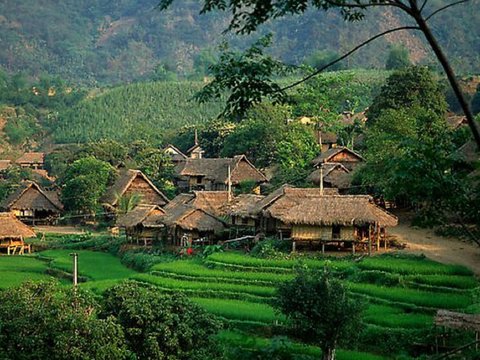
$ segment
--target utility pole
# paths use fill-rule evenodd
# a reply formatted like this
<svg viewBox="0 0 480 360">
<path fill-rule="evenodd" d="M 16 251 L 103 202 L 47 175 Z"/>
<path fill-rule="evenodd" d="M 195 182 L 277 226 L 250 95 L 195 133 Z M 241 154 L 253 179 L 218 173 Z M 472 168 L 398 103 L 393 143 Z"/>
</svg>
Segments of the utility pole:
<svg viewBox="0 0 480 360">
<path fill-rule="evenodd" d="M 72 253 L 69 255 L 73 257 L 73 283 L 74 289 L 76 289 L 78 284 L 78 253 Z"/>
</svg>

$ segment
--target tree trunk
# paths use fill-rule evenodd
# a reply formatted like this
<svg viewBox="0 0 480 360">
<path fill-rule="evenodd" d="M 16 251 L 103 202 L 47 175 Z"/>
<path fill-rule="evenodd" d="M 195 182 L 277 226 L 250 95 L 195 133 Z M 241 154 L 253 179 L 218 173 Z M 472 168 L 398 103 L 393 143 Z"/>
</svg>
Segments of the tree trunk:
<svg viewBox="0 0 480 360">
<path fill-rule="evenodd" d="M 472 132 L 478 148 L 480 149 L 480 130 L 474 119 L 473 114 L 461 90 L 453 70 L 441 48 L 431 31 L 417 6 L 416 1 L 411 1 L 412 7 L 414 11 L 413 17 L 419 26 L 420 30 L 422 31 L 444 70 L 451 86 L 467 119 L 470 128 Z"/>
<path fill-rule="evenodd" d="M 322 349 L 322 360 L 335 360 L 335 357 L 336 353 L 335 348 L 324 348 L 326 349 Z"/>
</svg>

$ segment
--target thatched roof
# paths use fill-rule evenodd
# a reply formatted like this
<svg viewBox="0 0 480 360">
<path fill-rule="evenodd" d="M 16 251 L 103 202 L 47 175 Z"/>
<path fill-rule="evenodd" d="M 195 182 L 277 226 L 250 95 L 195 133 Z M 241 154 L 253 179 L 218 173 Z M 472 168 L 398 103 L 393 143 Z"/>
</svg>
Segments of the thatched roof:
<svg viewBox="0 0 480 360">
<path fill-rule="evenodd" d="M 232 184 L 236 185 L 242 181 L 249 180 L 253 180 L 259 183 L 266 182 L 267 178 L 257 169 L 253 165 L 244 155 L 239 155 L 232 158 L 212 158 L 188 159 L 178 164 L 176 168 L 176 172 L 178 176 L 202 176 L 217 183 L 228 184 L 228 167 L 230 167 L 231 177 Z M 237 171 L 240 163 L 247 165 L 250 170 L 249 173 Z"/>
<path fill-rule="evenodd" d="M 333 158 L 337 155 L 343 152 L 347 153 L 360 161 L 364 161 L 363 157 L 354 151 L 342 146 L 338 146 L 338 147 L 331 148 L 324 152 L 323 152 L 313 160 L 312 161 L 313 166 L 317 166 L 322 163 L 334 162 Z"/>
<path fill-rule="evenodd" d="M 134 227 L 138 225 L 142 225 L 144 227 L 163 227 L 162 220 L 165 216 L 166 212 L 157 205 L 138 205 L 131 211 L 125 214 L 119 216 L 116 222 L 117 226 L 126 228 L 130 227 Z"/>
<path fill-rule="evenodd" d="M 60 202 L 56 193 L 44 191 L 37 183 L 30 181 L 24 181 L 16 191 L 9 196 L 0 204 L 0 208 L 8 210 L 42 210 L 54 212 L 59 212 L 63 209 L 63 205 Z"/>
<path fill-rule="evenodd" d="M 132 184 L 138 177 L 142 179 L 149 185 L 150 189 L 154 191 L 158 195 L 161 200 L 159 204 L 150 204 L 153 205 L 158 205 L 162 206 L 168 203 L 168 198 L 152 183 L 148 177 L 139 170 L 134 170 L 130 169 L 126 170 L 124 168 L 120 173 L 115 182 L 107 191 L 102 200 L 103 203 L 113 207 L 116 206 L 119 198 L 124 195 Z"/>
<path fill-rule="evenodd" d="M 225 204 L 222 210 L 225 214 L 229 216 L 250 217 L 258 203 L 266 197 L 262 195 L 248 194 L 240 194 L 234 198 L 229 202 Z"/>
<path fill-rule="evenodd" d="M 45 155 L 43 152 L 28 152 L 24 154 L 21 157 L 16 160 L 16 163 L 21 164 L 34 164 L 39 163 L 43 164 Z"/>
<path fill-rule="evenodd" d="M 347 173 L 351 172 L 340 163 L 324 163 L 322 167 L 323 175 L 324 180 L 329 175 L 334 171 Z M 307 178 L 307 180 L 316 184 L 320 184 L 320 169 L 315 169 Z"/>
<path fill-rule="evenodd" d="M 17 238 L 24 237 L 22 238 L 36 237 L 35 232 L 28 226 L 24 224 L 16 218 L 13 213 L 0 213 L 0 239 L 7 238 Z"/>
<path fill-rule="evenodd" d="M 211 214 L 208 213 L 201 209 L 194 208 L 193 206 L 183 205 L 178 205 L 168 209 L 165 216 L 162 218 L 162 222 L 169 227 L 176 226 L 188 231 L 192 231 L 195 230 L 203 232 L 213 232 L 218 233 L 224 230 L 226 224 L 220 219 Z"/>
<path fill-rule="evenodd" d="M 0 160 L 0 171 L 6 170 L 7 169 L 11 166 L 12 162 L 11 160 Z"/>
<path fill-rule="evenodd" d="M 457 129 L 460 127 L 468 124 L 468 122 L 465 116 L 463 115 L 449 114 L 448 116 L 447 114 L 446 120 L 447 124 L 453 129 Z"/>
<path fill-rule="evenodd" d="M 187 159 L 187 155 L 186 155 L 180 150 L 178 148 L 171 144 L 169 144 L 164 148 L 164 152 L 167 154 L 171 156 L 173 162 L 176 162 L 181 161 Z"/>
<path fill-rule="evenodd" d="M 455 153 L 459 158 L 468 163 L 474 163 L 480 160 L 480 152 L 476 143 L 474 140 L 470 140 L 459 148 Z"/>
<path fill-rule="evenodd" d="M 188 205 L 203 210 L 216 216 L 222 216 L 225 214 L 224 209 L 229 200 L 228 191 L 194 191 L 193 193 L 185 194 L 185 193 L 177 195 L 165 208 L 166 209 L 172 208 L 178 205 Z"/>
<path fill-rule="evenodd" d="M 322 196 L 319 188 L 296 188 L 286 184 L 281 187 L 256 203 L 256 204 L 252 209 L 250 215 L 252 217 L 256 217 L 260 215 L 277 218 L 282 215 L 289 209 L 305 201 L 310 198 Z M 323 190 L 323 194 L 326 195 L 338 194 L 338 189 L 327 189 L 329 188 Z"/>
<path fill-rule="evenodd" d="M 165 210 L 167 210 L 175 207 L 179 205 L 185 205 L 190 203 L 195 197 L 196 196 L 192 193 L 182 193 L 178 195 L 173 199 L 166 205 L 164 207 Z"/>
<path fill-rule="evenodd" d="M 375 204 L 370 196 L 362 195 L 328 195 L 307 199 L 289 209 L 279 216 L 280 221 L 289 224 L 320 226 L 341 225 L 345 226 L 373 224 L 377 222 L 381 226 L 396 226 L 398 222 L 396 217 Z"/>
</svg>

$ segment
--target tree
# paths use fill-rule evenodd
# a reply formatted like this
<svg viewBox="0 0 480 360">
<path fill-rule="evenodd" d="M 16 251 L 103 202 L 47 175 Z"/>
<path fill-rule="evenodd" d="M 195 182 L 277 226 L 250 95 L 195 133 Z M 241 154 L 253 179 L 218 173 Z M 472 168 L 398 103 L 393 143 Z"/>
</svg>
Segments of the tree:
<svg viewBox="0 0 480 360">
<path fill-rule="evenodd" d="M 112 166 L 106 162 L 96 159 L 95 157 L 89 156 L 75 161 L 68 167 L 65 176 L 61 181 L 63 185 L 61 196 L 66 209 L 69 210 L 91 213 L 95 212 L 101 197 L 105 192 L 108 184 L 113 181 L 114 174 L 114 170 Z"/>
<path fill-rule="evenodd" d="M 321 51 L 316 51 L 305 59 L 305 64 L 315 69 L 319 69 L 323 67 L 339 57 L 338 53 L 334 51 L 328 50 L 319 50 Z M 338 63 L 328 69 L 331 71 L 337 71 L 343 69 L 342 64 Z"/>
<path fill-rule="evenodd" d="M 103 317 L 114 316 L 124 329 L 126 339 L 129 349 L 135 353 L 139 359 L 178 360 L 201 359 L 215 359 L 218 352 L 213 337 L 220 328 L 219 324 L 216 320 L 197 305 L 188 300 L 183 294 L 177 293 L 173 295 L 164 294 L 154 288 L 127 281 L 106 291 L 104 295 L 104 308 Z"/>
<path fill-rule="evenodd" d="M 274 306 L 280 311 L 285 314 L 293 327 L 296 333 L 307 341 L 317 344 L 322 350 L 322 360 L 335 360 L 335 350 L 341 340 L 354 338 L 358 334 L 361 322 L 361 312 L 363 305 L 359 301 L 351 299 L 344 285 L 332 276 L 327 268 L 322 272 L 301 272 L 292 280 L 280 285 Z"/>
<path fill-rule="evenodd" d="M 330 63 L 299 80 L 285 87 L 281 88 L 271 82 L 272 69 L 280 66 L 276 63 L 263 63 L 262 76 L 255 82 L 248 81 L 244 82 L 224 82 L 234 72 L 231 68 L 228 72 L 212 72 L 215 76 L 213 82 L 236 92 L 237 96 L 228 100 L 227 108 L 233 104 L 245 106 L 256 103 L 266 96 L 275 95 L 295 86 L 315 76 L 327 68 L 334 65 L 364 46 L 381 37 L 394 32 L 408 30 L 416 30 L 422 32 L 443 69 L 467 119 L 476 143 L 480 148 L 480 127 L 475 123 L 473 114 L 462 92 L 451 65 L 432 32 L 428 23 L 431 18 L 453 6 L 463 3 L 469 0 L 458 0 L 439 7 L 435 2 L 412 0 L 405 1 L 399 0 L 356 0 L 352 1 L 344 0 L 322 0 L 312 1 L 306 0 L 284 1 L 258 0 L 204 0 L 202 14 L 216 10 L 231 12 L 231 19 L 229 29 L 245 34 L 253 32 L 261 25 L 273 19 L 285 16 L 302 14 L 312 8 L 324 11 L 332 10 L 338 10 L 346 21 L 358 21 L 363 19 L 368 9 L 377 7 L 388 8 L 402 12 L 411 20 L 415 22 L 415 26 L 402 26 L 387 30 L 372 37 Z M 159 0 L 159 8 L 163 10 L 168 8 L 175 0 Z M 251 93 L 255 97 L 251 101 Z M 236 68 L 235 62 L 230 63 Z M 249 68 L 253 68 L 251 63 Z"/>
<path fill-rule="evenodd" d="M 210 66 L 210 72 L 214 76 L 213 80 L 204 87 L 195 97 L 201 103 L 220 98 L 224 96 L 226 90 L 230 91 L 229 92 L 226 106 L 220 117 L 238 121 L 242 120 L 247 110 L 259 103 L 267 96 L 274 102 L 280 102 L 283 98 L 283 94 L 280 86 L 275 83 L 271 77 L 287 73 L 287 67 L 280 62 L 275 60 L 270 56 L 264 54 L 264 49 L 269 46 L 271 40 L 271 36 L 267 35 L 258 40 L 248 49 L 243 53 L 230 50 L 225 43 L 222 47 L 219 61 L 217 64 Z"/>
<path fill-rule="evenodd" d="M 402 69 L 408 67 L 412 65 L 410 60 L 409 55 L 408 49 L 401 45 L 395 45 L 390 48 L 386 63 L 386 70 L 397 70 Z"/>
<path fill-rule="evenodd" d="M 100 320 L 97 316 L 97 304 L 93 299 L 81 290 L 74 291 L 55 282 L 41 282 L 39 283 L 26 283 L 19 287 L 0 292 L 0 301 L 2 305 L 0 309 L 0 358 L 13 360 L 42 359 L 62 360 L 67 359 L 98 359 L 105 360 L 130 359 L 130 352 L 126 349 L 124 334 L 121 328 L 111 316 Z"/>
<path fill-rule="evenodd" d="M 433 74 L 428 68 L 415 66 L 400 70 L 395 72 L 387 79 L 386 83 L 382 88 L 379 95 L 374 99 L 369 109 L 367 114 L 370 124 L 374 123 L 382 111 L 389 109 L 393 109 L 398 110 L 408 108 L 420 108 L 427 109 L 432 112 L 437 116 L 444 116 L 447 110 L 447 105 L 444 94 L 440 85 L 434 78 Z"/>
</svg>

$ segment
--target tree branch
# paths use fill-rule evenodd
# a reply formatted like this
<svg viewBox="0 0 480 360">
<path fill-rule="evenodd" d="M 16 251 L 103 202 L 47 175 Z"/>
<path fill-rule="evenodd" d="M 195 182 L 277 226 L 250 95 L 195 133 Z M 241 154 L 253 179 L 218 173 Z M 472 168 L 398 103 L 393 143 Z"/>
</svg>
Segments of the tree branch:
<svg viewBox="0 0 480 360">
<path fill-rule="evenodd" d="M 336 7 L 353 8 L 363 9 L 369 7 L 376 7 L 389 6 L 396 7 L 408 12 L 409 8 L 405 6 L 405 5 L 398 1 L 389 1 L 374 3 L 368 3 L 364 4 L 360 3 L 356 4 L 350 3 L 344 3 L 331 0 L 326 0 L 327 3 L 331 5 Z"/>
<path fill-rule="evenodd" d="M 435 15 L 442 11 L 454 6 L 464 3 L 468 2 L 470 0 L 461 0 L 456 2 L 455 2 L 444 6 L 438 9 L 425 18 L 425 21 L 427 21 Z"/>
<path fill-rule="evenodd" d="M 284 87 L 277 91 L 284 91 L 294 87 L 316 76 L 329 67 L 337 63 L 346 58 L 364 46 L 377 39 L 390 33 L 403 30 L 420 30 L 420 28 L 416 26 L 404 26 L 385 31 L 374 36 L 358 45 L 357 46 L 340 57 L 325 65 L 320 68 L 307 76 L 289 85 Z"/>
</svg>

